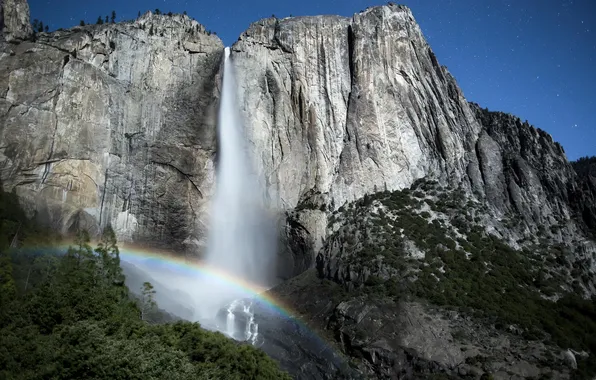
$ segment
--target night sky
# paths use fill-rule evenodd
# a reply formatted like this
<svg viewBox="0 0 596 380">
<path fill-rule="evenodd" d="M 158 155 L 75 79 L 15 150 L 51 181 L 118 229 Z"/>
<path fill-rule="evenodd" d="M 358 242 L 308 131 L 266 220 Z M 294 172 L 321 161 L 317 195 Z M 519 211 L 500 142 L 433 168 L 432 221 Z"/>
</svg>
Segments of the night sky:
<svg viewBox="0 0 596 380">
<path fill-rule="evenodd" d="M 553 135 L 554 139 L 562 144 L 570 161 L 586 155 L 596 155 L 596 0 L 404 0 L 395 2 L 409 6 L 441 64 L 445 65 L 456 78 L 467 99 L 490 109 L 512 113 Z M 158 8 L 163 12 L 182 13 L 185 9 L 189 15 L 219 35 L 226 45 L 231 45 L 251 22 L 274 14 L 278 17 L 325 14 L 351 15 L 367 7 L 385 3 L 369 0 L 311 0 L 283 1 L 277 0 L 223 1 L 105 0 L 101 1 L 77 0 L 29 0 L 32 19 L 37 18 L 49 25 L 51 30 L 78 25 L 79 21 L 96 22 L 98 15 L 107 15 L 114 9 L 117 13 L 117 20 L 136 18 L 138 12 Z"/>
</svg>

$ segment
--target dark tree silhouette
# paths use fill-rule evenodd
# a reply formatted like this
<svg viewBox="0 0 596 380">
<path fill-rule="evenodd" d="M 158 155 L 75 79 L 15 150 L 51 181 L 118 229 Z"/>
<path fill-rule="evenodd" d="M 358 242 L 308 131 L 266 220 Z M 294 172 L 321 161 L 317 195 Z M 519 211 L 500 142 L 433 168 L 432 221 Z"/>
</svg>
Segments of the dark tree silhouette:
<svg viewBox="0 0 596 380">
<path fill-rule="evenodd" d="M 115 23 L 116 15 L 116 14 L 115 10 L 112 10 L 111 15 L 111 23 Z"/>
</svg>

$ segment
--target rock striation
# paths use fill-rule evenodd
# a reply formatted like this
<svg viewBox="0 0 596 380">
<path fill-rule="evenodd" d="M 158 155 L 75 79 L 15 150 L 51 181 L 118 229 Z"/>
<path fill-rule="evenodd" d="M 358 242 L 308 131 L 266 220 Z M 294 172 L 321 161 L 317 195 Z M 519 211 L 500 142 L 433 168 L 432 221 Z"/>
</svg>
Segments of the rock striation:
<svg viewBox="0 0 596 380">
<path fill-rule="evenodd" d="M 7 41 L 14 41 L 27 39 L 32 35 L 33 31 L 30 23 L 29 6 L 26 0 L 0 0 L 0 40 L 3 39 Z"/>
<path fill-rule="evenodd" d="M 323 16 L 279 19 L 271 18 L 254 23 L 233 46 L 232 56 L 240 82 L 239 95 L 246 120 L 249 138 L 257 155 L 257 165 L 262 170 L 271 199 L 282 208 L 294 208 L 305 202 L 317 208 L 334 210 L 346 202 L 383 189 L 398 189 L 408 186 L 418 178 L 432 174 L 457 182 L 465 179 L 468 152 L 473 149 L 473 141 L 481 128 L 452 77 L 445 68 L 439 65 L 408 8 L 394 5 L 371 8 L 350 18 Z M 302 219 L 315 238 L 318 247 L 324 235 L 324 214 L 315 211 Z"/>
<path fill-rule="evenodd" d="M 186 16 L 155 15 L 149 12 L 133 22 L 76 27 L 69 30 L 38 34 L 35 42 L 1 45 L 0 66 L 0 178 L 6 191 L 16 191 L 32 215 L 63 232 L 68 232 L 82 225 L 93 233 L 109 223 L 115 228 L 119 239 L 178 249 L 199 246 L 206 217 L 206 203 L 212 191 L 216 145 L 216 111 L 219 95 L 218 80 L 223 44 L 216 36 L 206 33 L 204 27 Z M 4 2 L 5 19 L 9 2 Z"/>
</svg>

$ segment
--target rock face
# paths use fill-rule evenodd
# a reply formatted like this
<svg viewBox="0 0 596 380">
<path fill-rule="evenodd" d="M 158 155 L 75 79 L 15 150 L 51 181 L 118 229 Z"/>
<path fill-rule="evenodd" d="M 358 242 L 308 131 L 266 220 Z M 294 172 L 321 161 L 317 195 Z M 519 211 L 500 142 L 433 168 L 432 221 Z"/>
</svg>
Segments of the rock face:
<svg viewBox="0 0 596 380">
<path fill-rule="evenodd" d="M 594 197 L 588 174 L 579 177 L 567 160 L 561 144 L 553 141 L 552 137 L 542 130 L 534 128 L 517 117 L 499 112 L 491 112 L 474 104 L 470 104 L 483 127 L 483 131 L 477 141 L 475 150 L 481 173 L 481 181 L 471 176 L 474 190 L 484 194 L 491 205 L 502 213 L 516 213 L 524 219 L 529 230 L 536 232 L 542 227 L 559 226 L 557 233 L 561 241 L 568 241 L 575 235 L 580 234 L 593 227 L 596 216 Z M 569 223 L 573 217 L 579 224 Z"/>
<path fill-rule="evenodd" d="M 81 225 L 94 232 L 111 222 L 120 240 L 133 241 L 179 249 L 198 245 L 206 216 L 206 202 L 212 192 L 216 138 L 215 132 L 217 101 L 219 96 L 218 77 L 224 46 L 216 36 L 207 34 L 201 25 L 185 16 L 157 16 L 149 12 L 134 22 L 80 27 L 48 34 L 40 33 L 36 42 L 24 42 L 14 45 L 3 44 L 0 60 L 0 178 L 6 191 L 15 190 L 32 214 L 65 233 Z"/>
<path fill-rule="evenodd" d="M 588 181 L 579 183 L 560 146 L 547 135 L 508 115 L 489 112 L 467 102 L 447 68 L 440 66 L 408 8 L 390 5 L 367 9 L 351 18 L 325 16 L 262 20 L 251 25 L 232 48 L 232 60 L 238 75 L 239 97 L 257 169 L 262 174 L 272 206 L 285 213 L 294 210 L 281 238 L 292 259 L 283 269 L 282 277 L 287 278 L 308 268 L 326 236 L 327 214 L 345 203 L 374 192 L 409 187 L 416 179 L 431 176 L 448 186 L 460 186 L 488 202 L 498 215 L 521 214 L 524 220 L 523 233 L 528 234 L 557 225 L 559 241 L 571 238 L 596 220 Z M 205 206 L 213 186 L 216 112 L 222 43 L 216 37 L 206 34 L 203 27 L 183 16 L 156 16 L 149 13 L 133 23 L 84 27 L 38 36 L 38 42 L 2 46 L 2 95 L 1 178 L 6 188 L 15 188 L 32 210 L 64 231 L 81 224 L 95 230 L 110 222 L 116 227 L 120 239 L 179 247 L 200 245 L 204 229 Z M 4 1 L 3 10 L 6 38 L 30 33 L 15 20 L 29 19 L 26 2 Z M 287 239 L 297 235 L 300 247 Z"/>
<path fill-rule="evenodd" d="M 0 39 L 4 38 L 7 41 L 21 40 L 26 39 L 31 36 L 32 32 L 29 13 L 29 7 L 26 0 L 0 0 L 0 33 L 2 33 Z"/>
<path fill-rule="evenodd" d="M 523 215 L 525 235 L 557 225 L 560 242 L 585 229 L 584 223 L 594 220 L 592 207 L 583 212 L 584 199 L 593 203 L 593 197 L 584 198 L 580 185 L 560 145 L 553 142 L 550 136 L 509 115 L 488 112 L 468 103 L 447 69 L 439 64 L 408 8 L 394 5 L 370 8 L 349 18 L 326 16 L 277 19 L 271 18 L 254 23 L 233 46 L 232 57 L 238 76 L 240 102 L 247 122 L 248 135 L 256 153 L 256 164 L 263 173 L 272 203 L 282 208 L 304 210 L 298 217 L 313 238 L 316 252 L 326 236 L 325 226 L 326 214 L 347 202 L 378 191 L 407 188 L 418 178 L 430 176 L 449 186 L 461 186 L 489 204 L 500 217 L 514 212 Z M 577 225 L 571 218 L 583 213 L 590 215 L 579 216 Z"/>
<path fill-rule="evenodd" d="M 466 156 L 480 127 L 452 76 L 437 61 L 408 8 L 390 5 L 372 8 L 349 19 L 338 17 L 305 17 L 263 20 L 252 25 L 233 47 L 232 57 L 239 77 L 241 102 L 246 119 L 249 137 L 258 155 L 257 164 L 264 173 L 271 198 L 282 207 L 293 208 L 305 201 L 334 210 L 344 203 L 378 190 L 403 188 L 419 178 L 432 173 L 457 183 L 465 177 Z M 320 240 L 324 235 L 320 230 L 320 215 L 310 215 L 303 220 L 307 228 Z"/>
</svg>

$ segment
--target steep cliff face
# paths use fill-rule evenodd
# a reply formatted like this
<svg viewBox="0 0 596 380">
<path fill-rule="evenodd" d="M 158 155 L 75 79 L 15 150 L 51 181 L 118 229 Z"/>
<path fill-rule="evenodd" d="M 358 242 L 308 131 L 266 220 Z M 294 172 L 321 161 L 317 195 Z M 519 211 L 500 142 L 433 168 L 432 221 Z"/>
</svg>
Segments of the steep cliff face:
<svg viewBox="0 0 596 380">
<path fill-rule="evenodd" d="M 333 209 L 376 190 L 402 188 L 418 178 L 431 173 L 459 180 L 464 174 L 466 146 L 480 128 L 452 77 L 437 62 L 410 11 L 404 7 L 391 5 L 372 8 L 349 19 L 327 16 L 280 19 L 266 19 L 252 25 L 233 47 L 233 59 L 239 76 L 240 94 L 250 139 L 259 155 L 259 163 L 266 176 L 272 198 L 287 207 L 295 207 L 312 193 L 321 194 L 324 201 Z"/>
<path fill-rule="evenodd" d="M 32 30 L 30 22 L 29 7 L 26 0 L 0 0 L 0 40 L 4 38 L 7 41 L 11 41 L 27 39 L 32 34 Z"/>
<path fill-rule="evenodd" d="M 563 242 L 582 230 L 586 217 L 572 220 L 579 212 L 576 177 L 561 148 L 551 137 L 509 115 L 487 112 L 467 102 L 452 76 L 440 65 L 423 36 L 409 9 L 403 6 L 389 5 L 369 9 L 349 19 L 329 16 L 278 19 L 270 18 L 254 23 L 233 46 L 233 59 L 239 78 L 239 95 L 247 123 L 247 133 L 256 154 L 257 165 L 263 174 L 272 202 L 282 208 L 300 210 L 299 218 L 312 237 L 317 251 L 326 235 L 325 223 L 328 212 L 366 194 L 409 187 L 416 179 L 430 176 L 449 186 L 462 186 L 466 192 L 488 202 L 498 219 L 513 213 L 523 215 L 524 224 L 512 233 L 500 231 L 514 243 L 543 229 Z"/>
<path fill-rule="evenodd" d="M 536 232 L 539 226 L 547 227 L 560 224 L 566 237 L 577 232 L 568 222 L 573 216 L 580 222 L 584 222 L 581 213 L 577 213 L 579 205 L 573 197 L 580 189 L 580 179 L 568 161 L 560 144 L 553 141 L 552 137 L 542 130 L 533 127 L 514 116 L 498 112 L 491 112 L 476 105 L 471 105 L 484 129 L 476 144 L 476 152 L 483 181 L 475 182 L 475 190 L 486 195 L 487 200 L 499 211 L 503 213 L 511 212 L 519 214 L 532 232 Z"/>
<path fill-rule="evenodd" d="M 202 26 L 185 16 L 159 16 L 148 13 L 134 22 L 108 25 L 79 27 L 50 34 L 39 34 L 36 42 L 24 42 L 14 45 L 3 44 L 0 63 L 0 174 L 5 190 L 17 192 L 32 214 L 64 232 L 82 225 L 94 232 L 110 222 L 114 226 L 120 239 L 179 248 L 198 244 L 205 215 L 205 203 L 212 192 L 214 166 L 216 109 L 219 90 L 216 83 L 224 47 L 218 38 L 207 34 Z"/>
<path fill-rule="evenodd" d="M 349 19 L 338 17 L 305 17 L 263 20 L 252 25 L 233 47 L 233 60 L 239 76 L 241 102 L 246 119 L 249 138 L 258 154 L 257 164 L 264 174 L 271 199 L 283 208 L 306 208 L 301 218 L 318 247 L 324 235 L 325 209 L 336 209 L 346 202 L 377 191 L 407 187 L 416 179 L 428 175 L 434 175 L 455 184 L 465 178 L 468 152 L 473 152 L 473 144 L 480 127 L 452 76 L 437 61 L 408 8 L 391 5 L 372 8 Z"/>
</svg>

